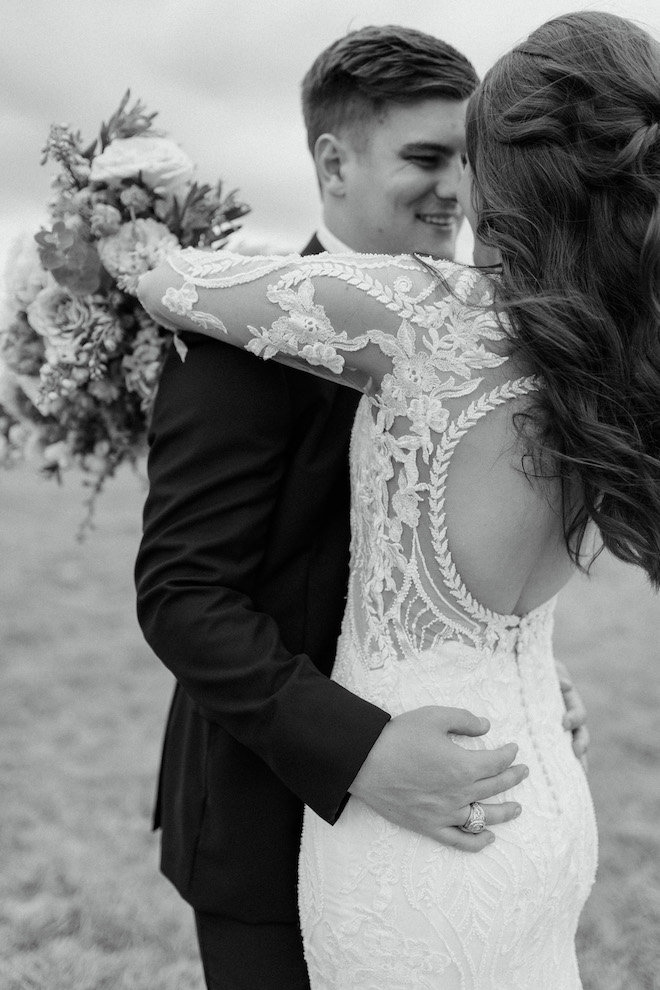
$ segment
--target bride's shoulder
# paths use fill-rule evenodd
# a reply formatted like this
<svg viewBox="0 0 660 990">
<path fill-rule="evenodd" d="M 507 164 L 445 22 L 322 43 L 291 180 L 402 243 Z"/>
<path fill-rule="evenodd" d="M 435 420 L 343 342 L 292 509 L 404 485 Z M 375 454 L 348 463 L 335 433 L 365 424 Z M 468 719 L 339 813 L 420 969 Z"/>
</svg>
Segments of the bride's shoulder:
<svg viewBox="0 0 660 990">
<path fill-rule="evenodd" d="M 441 259 L 419 255 L 415 255 L 416 260 L 430 273 L 434 273 L 441 285 L 458 303 L 486 307 L 493 305 L 495 300 L 498 284 L 498 276 L 493 272 L 488 272 L 467 264 Z"/>
<path fill-rule="evenodd" d="M 446 305 L 454 305 L 460 308 L 471 305 L 488 309 L 494 305 L 498 287 L 498 276 L 493 272 L 488 272 L 466 264 L 415 253 L 398 255 L 353 254 L 334 259 L 387 284 L 403 289 L 408 285 L 410 293 L 414 293 L 425 287 L 439 300 L 444 299 Z"/>
</svg>

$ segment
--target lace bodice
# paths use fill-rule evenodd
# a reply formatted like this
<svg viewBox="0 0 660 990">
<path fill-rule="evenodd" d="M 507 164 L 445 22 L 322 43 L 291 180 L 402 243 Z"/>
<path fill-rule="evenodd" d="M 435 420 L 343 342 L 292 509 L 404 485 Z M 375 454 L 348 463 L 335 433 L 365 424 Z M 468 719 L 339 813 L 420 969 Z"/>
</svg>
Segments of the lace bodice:
<svg viewBox="0 0 660 990">
<path fill-rule="evenodd" d="M 366 255 L 260 258 L 186 250 L 169 260 L 180 281 L 157 293 L 162 301 L 155 315 L 161 322 L 194 327 L 245 347 L 256 355 L 295 364 L 364 391 L 353 442 L 353 579 L 360 581 L 360 611 L 355 618 L 362 647 L 370 663 L 383 663 L 392 652 L 425 649 L 446 638 L 488 648 L 510 647 L 521 618 L 484 607 L 466 587 L 453 557 L 451 520 L 447 512 L 447 486 L 455 453 L 470 432 L 496 408 L 521 400 L 538 386 L 533 377 L 517 374 L 501 322 L 493 311 L 493 282 L 475 270 L 447 262 L 434 262 L 437 276 L 414 257 L 386 258 Z"/>
</svg>

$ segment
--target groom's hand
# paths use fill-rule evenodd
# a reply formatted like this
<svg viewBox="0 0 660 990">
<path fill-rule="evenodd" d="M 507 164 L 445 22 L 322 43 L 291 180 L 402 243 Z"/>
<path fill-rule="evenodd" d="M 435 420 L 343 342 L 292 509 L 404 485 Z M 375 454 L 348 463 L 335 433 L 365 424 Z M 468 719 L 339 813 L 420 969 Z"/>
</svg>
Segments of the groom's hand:
<svg viewBox="0 0 660 990">
<path fill-rule="evenodd" d="M 562 694 L 566 710 L 563 720 L 563 725 L 566 730 L 571 732 L 573 749 L 576 756 L 582 763 L 587 770 L 587 752 L 589 745 L 589 733 L 586 725 L 587 717 L 586 709 L 581 697 L 574 685 L 566 667 L 562 662 L 556 660 L 556 665 Z"/>
<path fill-rule="evenodd" d="M 484 807 L 486 826 L 497 825 L 517 817 L 522 808 L 514 802 L 485 803 L 488 798 L 514 787 L 528 775 L 525 765 L 512 765 L 518 749 L 513 743 L 494 749 L 467 750 L 450 739 L 449 734 L 476 736 L 484 735 L 490 728 L 488 721 L 461 709 L 429 706 L 401 714 L 388 722 L 366 759 L 349 790 L 382 816 L 395 824 L 428 836 L 442 844 L 477 853 L 496 837 L 488 828 L 476 835 L 463 832 L 460 827 L 467 820 L 471 802 L 479 801 Z"/>
</svg>

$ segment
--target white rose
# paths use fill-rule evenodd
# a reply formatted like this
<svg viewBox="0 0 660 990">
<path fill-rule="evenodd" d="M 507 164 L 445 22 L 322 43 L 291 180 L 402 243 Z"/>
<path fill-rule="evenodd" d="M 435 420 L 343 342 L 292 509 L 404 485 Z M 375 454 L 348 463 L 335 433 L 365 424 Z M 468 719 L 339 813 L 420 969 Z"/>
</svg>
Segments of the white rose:
<svg viewBox="0 0 660 990">
<path fill-rule="evenodd" d="M 80 349 L 82 340 L 101 339 L 106 336 L 119 336 L 121 332 L 113 316 L 98 296 L 75 296 L 51 279 L 27 308 L 27 318 L 34 331 L 44 338 L 47 363 L 52 365 L 85 363 L 85 355 Z"/>
<path fill-rule="evenodd" d="M 140 174 L 143 182 L 158 194 L 173 196 L 191 182 L 194 171 L 194 164 L 173 140 L 163 137 L 134 136 L 122 139 L 115 139 L 92 161 L 90 181 L 117 184 L 127 178 L 136 178 Z"/>
<path fill-rule="evenodd" d="M 75 363 L 78 341 L 85 332 L 88 315 L 88 307 L 82 298 L 72 296 L 67 289 L 61 286 L 51 279 L 50 283 L 43 288 L 27 309 L 28 320 L 33 329 L 45 339 L 46 358 L 53 363 Z"/>
<path fill-rule="evenodd" d="M 164 224 L 150 218 L 139 218 L 132 222 L 124 224 L 116 234 L 100 239 L 97 243 L 97 249 L 103 265 L 110 275 L 115 278 L 119 287 L 125 291 L 135 295 L 139 276 L 154 268 L 179 246 L 178 240 Z"/>
</svg>

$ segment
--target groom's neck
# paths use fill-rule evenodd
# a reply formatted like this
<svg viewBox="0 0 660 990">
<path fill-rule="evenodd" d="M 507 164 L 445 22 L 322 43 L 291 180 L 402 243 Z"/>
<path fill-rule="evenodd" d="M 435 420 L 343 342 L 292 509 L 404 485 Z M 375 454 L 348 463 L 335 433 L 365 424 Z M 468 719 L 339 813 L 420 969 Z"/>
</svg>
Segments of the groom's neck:
<svg viewBox="0 0 660 990">
<path fill-rule="evenodd" d="M 317 231 L 317 238 L 325 250 L 331 253 L 336 254 L 351 253 L 355 249 L 334 233 L 324 220 L 319 225 Z"/>
</svg>

